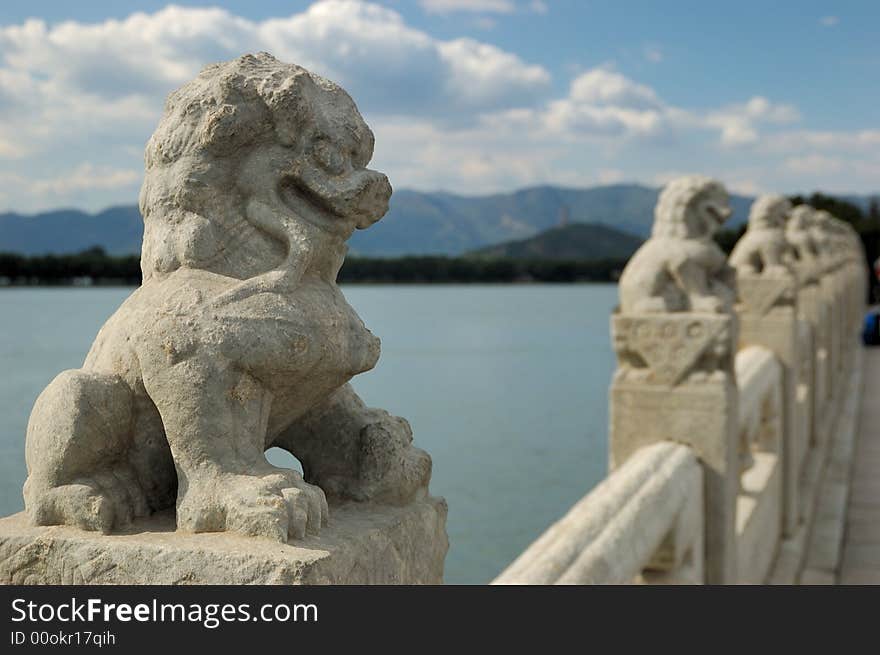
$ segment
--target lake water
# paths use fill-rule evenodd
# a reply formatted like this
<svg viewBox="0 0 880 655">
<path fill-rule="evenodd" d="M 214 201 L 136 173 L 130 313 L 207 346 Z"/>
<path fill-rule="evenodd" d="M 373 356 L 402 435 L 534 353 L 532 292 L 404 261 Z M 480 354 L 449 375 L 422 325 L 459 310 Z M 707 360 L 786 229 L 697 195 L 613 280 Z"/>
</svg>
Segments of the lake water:
<svg viewBox="0 0 880 655">
<path fill-rule="evenodd" d="M 367 403 L 409 419 L 418 445 L 432 454 L 434 469 L 431 491 L 448 500 L 450 549 L 445 570 L 447 583 L 486 583 L 605 475 L 607 458 L 607 390 L 614 364 L 608 334 L 609 314 L 617 299 L 615 285 L 415 286 L 376 286 L 345 286 L 344 293 L 372 331 L 382 339 L 382 356 L 376 369 L 354 379 L 354 386 Z M 21 487 L 25 477 L 24 440 L 26 424 L 34 399 L 50 380 L 63 369 L 79 367 L 99 327 L 132 290 L 123 288 L 77 289 L 0 289 L 0 516 L 22 510 Z"/>
</svg>

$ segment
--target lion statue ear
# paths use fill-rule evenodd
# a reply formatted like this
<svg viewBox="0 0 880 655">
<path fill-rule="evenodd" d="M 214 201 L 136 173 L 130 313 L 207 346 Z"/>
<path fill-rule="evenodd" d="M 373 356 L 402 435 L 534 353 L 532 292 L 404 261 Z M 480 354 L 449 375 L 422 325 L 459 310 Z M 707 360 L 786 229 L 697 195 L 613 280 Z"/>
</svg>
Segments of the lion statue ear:
<svg viewBox="0 0 880 655">
<path fill-rule="evenodd" d="M 294 147 L 299 143 L 307 142 L 303 138 L 303 131 L 314 114 L 313 99 L 315 97 L 316 85 L 310 74 L 304 70 L 300 70 L 295 74 L 286 78 L 281 83 L 270 88 L 264 87 L 259 92 L 274 119 L 274 130 L 280 144 L 287 147 Z"/>
<path fill-rule="evenodd" d="M 779 229 L 784 227 L 786 220 L 792 208 L 790 201 L 784 196 L 780 195 L 761 195 L 751 205 L 748 222 L 749 228 L 768 229 Z"/>
</svg>

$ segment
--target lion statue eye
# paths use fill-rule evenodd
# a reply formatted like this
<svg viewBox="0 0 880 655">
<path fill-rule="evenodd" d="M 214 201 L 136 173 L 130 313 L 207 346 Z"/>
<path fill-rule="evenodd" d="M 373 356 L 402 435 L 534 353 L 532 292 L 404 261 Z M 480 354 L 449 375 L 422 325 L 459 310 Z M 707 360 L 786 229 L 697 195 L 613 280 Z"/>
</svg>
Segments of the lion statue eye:
<svg viewBox="0 0 880 655">
<path fill-rule="evenodd" d="M 345 160 L 339 149 L 325 139 L 316 142 L 313 149 L 313 159 L 322 169 L 332 175 L 340 175 L 344 173 L 346 169 Z"/>
</svg>

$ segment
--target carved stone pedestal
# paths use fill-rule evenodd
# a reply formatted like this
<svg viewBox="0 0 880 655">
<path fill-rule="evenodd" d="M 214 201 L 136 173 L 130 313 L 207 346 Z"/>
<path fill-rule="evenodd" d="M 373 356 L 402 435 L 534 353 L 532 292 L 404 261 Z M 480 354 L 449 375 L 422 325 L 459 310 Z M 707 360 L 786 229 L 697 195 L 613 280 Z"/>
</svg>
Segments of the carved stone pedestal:
<svg viewBox="0 0 880 655">
<path fill-rule="evenodd" d="M 812 395 L 813 413 L 815 417 L 825 417 L 829 415 L 828 406 L 832 388 L 830 382 L 830 346 L 831 334 L 829 306 L 824 303 L 820 285 L 814 282 L 810 282 L 802 286 L 798 295 L 798 310 L 800 315 L 811 327 L 813 350 L 813 386 Z M 828 435 L 821 419 L 813 421 L 813 442 L 824 442 Z"/>
<path fill-rule="evenodd" d="M 107 536 L 66 526 L 32 527 L 23 513 L 0 519 L 0 583 L 11 584 L 440 584 L 448 545 L 445 527 L 447 508 L 443 499 L 430 498 L 399 508 L 355 504 L 331 508 L 330 523 L 317 535 L 285 545 L 268 539 L 243 537 L 232 533 L 183 534 L 175 531 L 172 513 L 164 513 L 137 522 L 124 533 Z"/>
<path fill-rule="evenodd" d="M 839 279 L 836 271 L 827 271 L 820 280 L 820 295 L 829 312 L 828 356 L 829 354 L 828 370 L 829 398 L 836 394 L 836 388 L 839 382 L 839 374 L 841 366 L 841 333 L 842 299 L 840 295 L 840 288 Z"/>
<path fill-rule="evenodd" d="M 794 276 L 781 274 L 775 276 L 740 272 L 738 276 L 738 287 L 741 304 L 739 308 L 739 339 L 740 347 L 755 345 L 764 347 L 772 351 L 780 361 L 783 367 L 784 398 L 783 407 L 783 458 L 785 469 L 783 477 L 783 527 L 786 535 L 792 534 L 799 520 L 798 491 L 800 472 L 809 441 L 801 426 L 795 423 L 797 396 L 796 388 L 799 357 L 810 355 L 798 353 L 799 335 L 798 317 L 796 305 L 797 283 Z"/>
<path fill-rule="evenodd" d="M 736 341 L 736 320 L 730 315 L 677 313 L 673 314 L 612 316 L 612 331 L 619 364 L 610 392 L 610 456 L 612 469 L 620 465 L 639 448 L 663 440 L 686 444 L 694 449 L 705 466 L 706 538 L 706 576 L 709 583 L 732 583 L 736 581 L 735 516 L 739 466 L 736 431 L 738 419 L 737 392 L 733 368 L 733 352 Z"/>
</svg>

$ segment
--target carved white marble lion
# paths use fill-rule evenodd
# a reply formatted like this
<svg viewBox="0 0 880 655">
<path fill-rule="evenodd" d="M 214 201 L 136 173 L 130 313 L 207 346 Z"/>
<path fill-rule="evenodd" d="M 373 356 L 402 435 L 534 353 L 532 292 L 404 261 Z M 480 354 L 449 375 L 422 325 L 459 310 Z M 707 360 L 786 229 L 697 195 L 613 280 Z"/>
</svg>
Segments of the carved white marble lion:
<svg viewBox="0 0 880 655">
<path fill-rule="evenodd" d="M 791 202 L 784 196 L 776 195 L 763 195 L 756 199 L 751 206 L 747 230 L 731 252 L 729 263 L 740 272 L 752 274 L 777 275 L 788 275 L 798 256 L 786 237 L 786 223 L 792 208 Z"/>
<path fill-rule="evenodd" d="M 373 136 L 350 97 L 336 84 L 264 53 L 205 68 L 197 78 L 169 96 L 162 121 L 146 147 L 146 175 L 139 202 L 146 226 L 142 254 L 143 283 L 102 327 L 81 369 L 61 373 L 38 398 L 29 421 L 26 452 L 29 475 L 24 491 L 27 512 L 36 525 L 68 524 L 106 532 L 152 512 L 176 505 L 178 529 L 197 532 L 226 530 L 284 541 L 317 531 L 328 518 L 328 498 L 401 504 L 426 493 L 431 468 L 429 456 L 411 445 L 412 435 L 407 421 L 365 406 L 346 382 L 376 365 L 380 341 L 369 332 L 334 283 L 351 233 L 382 218 L 392 190 L 385 175 L 366 168 L 373 152 Z M 270 465 L 263 454 L 271 445 L 285 448 L 301 460 L 306 476 Z"/>
<path fill-rule="evenodd" d="M 809 205 L 801 204 L 792 209 L 786 228 L 786 239 L 793 249 L 796 261 L 795 266 L 799 276 L 804 282 L 813 281 L 821 274 L 822 270 L 820 259 L 819 247 L 815 240 L 813 215 L 816 211 Z"/>
<path fill-rule="evenodd" d="M 620 279 L 619 288 L 621 314 L 669 312 L 722 312 L 731 307 L 734 296 L 735 273 L 728 265 L 724 254 L 712 238 L 731 213 L 728 194 L 722 184 L 707 177 L 695 175 L 679 178 L 669 183 L 662 191 L 655 209 L 655 220 L 651 237 L 629 261 Z"/>
</svg>

